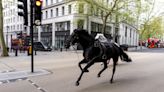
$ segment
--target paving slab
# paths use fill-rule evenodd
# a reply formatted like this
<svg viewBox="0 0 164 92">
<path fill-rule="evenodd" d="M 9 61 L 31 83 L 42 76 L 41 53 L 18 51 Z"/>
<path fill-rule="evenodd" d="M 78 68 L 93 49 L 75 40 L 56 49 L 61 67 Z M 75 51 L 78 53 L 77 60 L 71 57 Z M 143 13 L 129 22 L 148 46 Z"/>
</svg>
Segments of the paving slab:
<svg viewBox="0 0 164 92">
<path fill-rule="evenodd" d="M 30 77 L 42 75 L 50 74 L 50 72 L 46 70 L 42 69 L 38 69 L 34 70 L 33 74 L 30 70 L 16 71 L 8 72 L 0 73 L 0 81 L 7 81 L 10 80 L 8 81 L 13 80 L 20 79 Z"/>
<path fill-rule="evenodd" d="M 0 86 L 0 92 L 43 92 L 39 90 L 27 81 L 17 81 L 19 82 L 14 82 L 1 85 Z"/>
</svg>

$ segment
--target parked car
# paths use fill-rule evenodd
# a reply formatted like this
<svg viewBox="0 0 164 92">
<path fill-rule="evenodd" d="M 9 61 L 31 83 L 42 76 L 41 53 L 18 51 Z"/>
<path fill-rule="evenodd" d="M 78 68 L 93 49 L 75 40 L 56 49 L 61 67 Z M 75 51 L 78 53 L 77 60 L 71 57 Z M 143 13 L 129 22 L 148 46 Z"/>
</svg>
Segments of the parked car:
<svg viewBox="0 0 164 92">
<path fill-rule="evenodd" d="M 51 51 L 53 49 L 45 45 L 41 42 L 34 42 L 33 44 L 34 46 L 34 50 L 41 51 Z"/>
</svg>

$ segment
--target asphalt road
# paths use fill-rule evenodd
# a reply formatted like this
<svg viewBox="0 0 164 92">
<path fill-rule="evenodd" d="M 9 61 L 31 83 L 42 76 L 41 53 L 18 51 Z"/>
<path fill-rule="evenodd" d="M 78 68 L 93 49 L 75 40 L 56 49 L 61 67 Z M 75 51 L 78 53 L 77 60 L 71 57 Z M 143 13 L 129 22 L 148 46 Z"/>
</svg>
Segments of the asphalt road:
<svg viewBox="0 0 164 92">
<path fill-rule="evenodd" d="M 114 83 L 110 85 L 109 81 L 111 77 L 112 71 L 112 62 L 110 62 L 109 67 L 106 71 L 103 72 L 101 77 L 97 79 L 97 74 L 102 68 L 101 64 L 100 63 L 94 64 L 90 69 L 89 67 L 90 72 L 84 74 L 81 81 L 79 87 L 75 86 L 75 83 L 80 73 L 80 70 L 77 65 L 79 60 L 81 60 L 81 52 L 78 52 L 78 56 L 75 52 L 51 52 L 47 53 L 43 52 L 38 54 L 35 58 L 35 68 L 39 68 L 46 69 L 52 72 L 51 74 L 47 75 L 31 77 L 27 78 L 28 79 L 18 81 L 1 84 L 0 85 L 0 92 L 163 92 L 164 90 L 164 86 L 163 88 L 164 82 L 164 49 L 146 49 L 148 50 L 138 51 L 133 51 L 127 52 L 131 58 L 132 58 L 133 62 L 129 63 L 119 61 L 114 78 Z M 0 69 L 1 71 L 14 69 L 19 70 L 30 69 L 30 57 L 29 57 L 22 55 L 23 56 L 16 57 L 12 56 L 8 58 L 0 58 Z"/>
</svg>

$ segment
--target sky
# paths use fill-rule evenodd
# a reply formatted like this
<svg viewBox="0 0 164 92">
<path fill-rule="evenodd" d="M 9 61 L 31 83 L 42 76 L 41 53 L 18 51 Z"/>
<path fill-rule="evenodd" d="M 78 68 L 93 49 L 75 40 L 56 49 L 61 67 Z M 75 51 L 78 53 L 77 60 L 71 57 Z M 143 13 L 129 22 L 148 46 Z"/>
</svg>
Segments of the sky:
<svg viewBox="0 0 164 92">
<path fill-rule="evenodd" d="M 162 12 L 163 12 L 162 16 L 163 14 L 164 16 L 164 0 L 156 0 L 155 3 L 154 13 L 157 13 L 157 15 L 161 15 Z"/>
</svg>

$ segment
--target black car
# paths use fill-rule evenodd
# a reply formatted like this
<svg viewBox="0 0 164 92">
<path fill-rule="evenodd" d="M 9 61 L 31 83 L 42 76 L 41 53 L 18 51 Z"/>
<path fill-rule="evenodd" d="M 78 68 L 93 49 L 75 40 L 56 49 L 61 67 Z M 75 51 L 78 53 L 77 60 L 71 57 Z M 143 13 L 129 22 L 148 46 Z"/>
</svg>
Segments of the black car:
<svg viewBox="0 0 164 92">
<path fill-rule="evenodd" d="M 52 49 L 50 47 L 46 46 L 41 42 L 34 42 L 33 44 L 34 46 L 34 50 L 41 51 L 51 51 Z"/>
</svg>

